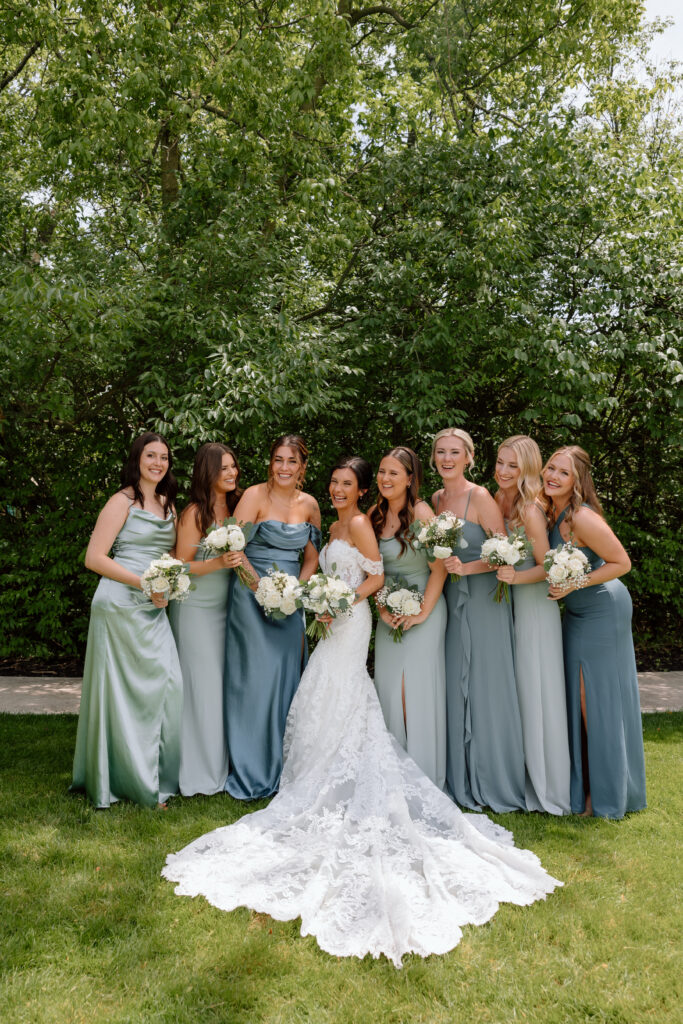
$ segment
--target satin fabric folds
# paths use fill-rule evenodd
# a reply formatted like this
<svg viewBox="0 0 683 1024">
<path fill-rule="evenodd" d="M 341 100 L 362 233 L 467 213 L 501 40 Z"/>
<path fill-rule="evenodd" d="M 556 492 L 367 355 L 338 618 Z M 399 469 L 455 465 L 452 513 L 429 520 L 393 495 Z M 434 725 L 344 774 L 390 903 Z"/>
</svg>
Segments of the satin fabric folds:
<svg viewBox="0 0 683 1024">
<path fill-rule="evenodd" d="M 179 731 L 182 702 L 182 677 L 175 644 L 165 609 L 157 609 L 148 598 L 136 588 L 102 577 L 92 602 L 71 789 L 84 789 L 95 806 L 104 808 L 124 797 L 142 805 L 153 806 L 178 792 L 180 750 Z M 174 519 L 162 520 L 144 509 L 132 507 L 113 547 L 112 556 L 119 564 L 139 574 L 147 568 L 151 560 L 170 550 L 176 541 Z"/>
<path fill-rule="evenodd" d="M 269 620 L 257 603 L 253 592 L 233 575 L 229 589 L 225 655 L 225 725 L 231 768 L 225 788 L 234 798 L 248 800 L 270 796 L 278 790 L 283 760 L 282 748 L 287 715 L 307 659 L 303 612 L 298 612 L 282 620 Z M 246 556 L 261 577 L 273 566 L 298 578 L 300 567 L 300 556 L 310 539 L 318 550 L 321 542 L 321 532 L 310 523 L 289 524 L 274 520 L 265 520 L 256 525 L 246 549 Z"/>
</svg>

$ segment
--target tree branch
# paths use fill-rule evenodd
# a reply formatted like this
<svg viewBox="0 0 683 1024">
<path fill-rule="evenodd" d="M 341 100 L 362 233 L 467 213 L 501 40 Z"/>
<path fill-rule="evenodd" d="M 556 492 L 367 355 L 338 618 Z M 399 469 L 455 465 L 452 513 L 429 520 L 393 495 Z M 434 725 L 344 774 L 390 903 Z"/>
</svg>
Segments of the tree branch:
<svg viewBox="0 0 683 1024">
<path fill-rule="evenodd" d="M 6 73 L 4 77 L 0 81 L 0 92 L 4 90 L 21 72 L 31 57 L 40 47 L 40 41 L 36 41 L 29 49 L 23 58 L 14 70 Z"/>
</svg>

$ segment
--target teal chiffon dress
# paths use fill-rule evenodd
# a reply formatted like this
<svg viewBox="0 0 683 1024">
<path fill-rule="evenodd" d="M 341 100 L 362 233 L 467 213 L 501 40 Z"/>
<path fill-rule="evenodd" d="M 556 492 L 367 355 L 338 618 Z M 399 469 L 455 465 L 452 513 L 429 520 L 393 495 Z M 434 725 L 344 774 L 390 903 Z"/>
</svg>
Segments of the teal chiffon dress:
<svg viewBox="0 0 683 1024">
<path fill-rule="evenodd" d="M 445 592 L 448 614 L 446 637 L 447 779 L 449 792 L 460 806 L 475 809 L 486 806 L 497 812 L 526 810 L 524 753 L 520 713 L 515 678 L 513 621 L 510 607 L 506 602 L 496 603 L 493 598 L 496 586 L 495 573 L 481 573 L 446 582 Z M 466 519 L 469 497 L 464 515 L 463 536 L 468 546 L 459 554 L 462 562 L 478 560 L 486 534 L 482 526 Z"/>
<path fill-rule="evenodd" d="M 224 700 L 223 679 L 225 654 L 226 611 L 231 571 L 226 569 L 219 569 L 206 575 L 193 577 L 195 588 L 183 602 L 170 602 L 169 617 L 177 645 L 183 679 L 183 705 L 180 742 L 180 791 L 183 796 L 223 792 L 229 769 L 228 750 L 224 726 Z M 201 547 L 195 557 L 203 561 L 204 555 Z"/>
<path fill-rule="evenodd" d="M 401 642 L 394 642 L 391 629 L 380 619 L 377 626 L 375 641 L 375 684 L 387 728 L 429 779 L 442 791 L 445 787 L 446 763 L 446 710 L 444 641 L 446 624 L 446 605 L 441 595 L 426 621 L 404 632 Z M 380 538 L 379 544 L 386 579 L 401 578 L 424 593 L 430 574 L 426 553 L 409 546 L 403 554 L 397 538 Z M 405 694 L 405 717 L 403 707 L 403 690 Z"/>
<path fill-rule="evenodd" d="M 288 712 L 307 659 L 303 612 L 297 612 L 282 620 L 269 619 L 256 601 L 251 589 L 240 584 L 234 573 L 230 576 L 225 645 L 224 703 L 225 725 L 231 769 L 224 788 L 235 798 L 249 800 L 272 796 L 278 789 L 282 769 L 284 732 Z M 310 539 L 319 550 L 321 541 L 321 532 L 311 523 L 288 524 L 274 519 L 257 523 L 245 550 L 248 559 L 261 577 L 273 566 L 298 578 L 300 569 L 300 557 Z"/>
<path fill-rule="evenodd" d="M 580 674 L 583 670 L 586 705 L 586 730 L 590 791 L 594 816 L 619 819 L 629 812 L 646 807 L 645 766 L 637 673 L 631 628 L 632 604 L 628 590 L 619 579 L 570 592 L 564 599 L 563 631 L 565 672 L 571 765 L 570 787 L 571 809 L 574 814 L 585 810 L 585 801 L 582 759 L 582 725 L 580 701 Z M 550 533 L 550 545 L 555 547 L 563 542 L 559 528 L 566 512 L 565 508 Z M 604 564 L 604 560 L 588 547 L 580 547 L 595 570 Z"/>
<path fill-rule="evenodd" d="M 165 609 L 156 608 L 148 597 L 133 587 L 102 576 L 92 602 L 73 770 L 73 789 L 84 789 L 93 803 L 101 809 L 120 799 L 129 799 L 141 805 L 153 806 L 178 792 L 180 752 L 180 723 L 182 704 L 182 676 L 174 640 Z M 173 517 L 162 520 L 144 508 L 130 507 L 128 516 L 112 547 L 112 558 L 121 565 L 140 575 L 152 560 L 171 550 L 175 543 L 175 525 Z"/>
</svg>

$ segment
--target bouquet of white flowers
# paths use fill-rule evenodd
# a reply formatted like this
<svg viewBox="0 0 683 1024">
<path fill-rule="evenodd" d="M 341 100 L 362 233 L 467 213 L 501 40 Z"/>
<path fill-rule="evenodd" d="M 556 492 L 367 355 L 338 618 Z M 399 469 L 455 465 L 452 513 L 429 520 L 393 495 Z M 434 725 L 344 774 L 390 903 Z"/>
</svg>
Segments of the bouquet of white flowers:
<svg viewBox="0 0 683 1024">
<path fill-rule="evenodd" d="M 183 561 L 174 558 L 169 554 L 164 554 L 159 559 L 153 560 L 141 575 L 141 586 L 144 593 L 151 598 L 152 594 L 161 594 L 169 600 L 184 600 L 190 590 L 195 589 L 195 585 L 191 583 L 189 572 L 186 565 Z"/>
<path fill-rule="evenodd" d="M 482 544 L 481 553 L 481 559 L 490 565 L 496 567 L 508 565 L 513 566 L 522 561 L 532 552 L 532 546 L 526 535 L 523 527 L 519 527 L 508 536 L 501 534 L 495 534 L 490 537 Z M 499 580 L 494 595 L 494 600 L 499 604 L 504 597 L 509 604 L 509 585 Z"/>
<path fill-rule="evenodd" d="M 211 526 L 201 544 L 204 553 L 210 557 L 215 557 L 227 552 L 243 551 L 253 529 L 253 524 L 248 522 L 240 524 L 234 516 L 224 519 L 222 526 Z M 241 565 L 234 569 L 241 583 L 248 585 L 252 582 L 252 576 L 246 568 Z"/>
<path fill-rule="evenodd" d="M 276 620 L 283 620 L 301 607 L 301 601 L 300 594 L 301 586 L 297 578 L 274 567 L 268 570 L 268 574 L 260 578 L 254 597 L 267 616 Z"/>
<path fill-rule="evenodd" d="M 411 586 L 404 580 L 399 578 L 390 580 L 373 596 L 378 607 L 388 608 L 391 613 L 398 616 L 413 616 L 419 614 L 425 596 L 420 592 L 416 586 Z M 403 624 L 393 628 L 392 636 L 393 642 L 401 642 L 403 633 Z"/>
<path fill-rule="evenodd" d="M 333 618 L 343 614 L 351 609 L 355 600 L 355 589 L 335 575 L 331 576 L 320 573 L 316 573 L 305 583 L 301 585 L 300 594 L 302 604 L 305 609 L 312 612 L 317 616 L 322 615 L 328 615 Z M 329 625 L 315 618 L 307 628 L 307 635 L 315 639 L 325 638 L 329 633 Z M 333 572 L 337 566 L 332 565 Z"/>
<path fill-rule="evenodd" d="M 544 567 L 546 571 L 546 579 L 551 585 L 563 590 L 568 590 L 574 587 L 581 588 L 587 584 L 591 570 L 590 562 L 585 554 L 570 541 L 547 552 L 544 559 Z"/>
<path fill-rule="evenodd" d="M 445 559 L 451 557 L 458 550 L 469 546 L 463 536 L 464 521 L 449 510 L 440 513 L 426 524 L 418 520 L 413 523 L 410 530 L 414 545 L 425 550 L 427 554 L 428 561 L 432 562 L 436 559 Z M 449 578 L 453 581 L 457 581 L 459 577 L 456 573 L 451 573 Z"/>
</svg>

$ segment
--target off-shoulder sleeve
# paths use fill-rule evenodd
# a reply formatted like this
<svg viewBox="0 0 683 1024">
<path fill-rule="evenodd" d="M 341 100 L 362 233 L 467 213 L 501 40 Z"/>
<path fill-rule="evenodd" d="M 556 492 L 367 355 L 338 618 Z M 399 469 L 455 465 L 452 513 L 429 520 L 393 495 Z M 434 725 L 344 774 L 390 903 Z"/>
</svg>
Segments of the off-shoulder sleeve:
<svg viewBox="0 0 683 1024">
<path fill-rule="evenodd" d="M 309 536 L 311 541 L 314 545 L 317 551 L 319 552 L 321 548 L 322 540 L 322 535 L 321 530 L 314 525 L 310 523 L 309 524 L 310 531 Z"/>
<path fill-rule="evenodd" d="M 369 575 L 380 575 L 384 573 L 383 559 L 380 557 L 379 561 L 373 561 L 367 558 L 358 552 L 357 557 L 359 566 Z"/>
</svg>

